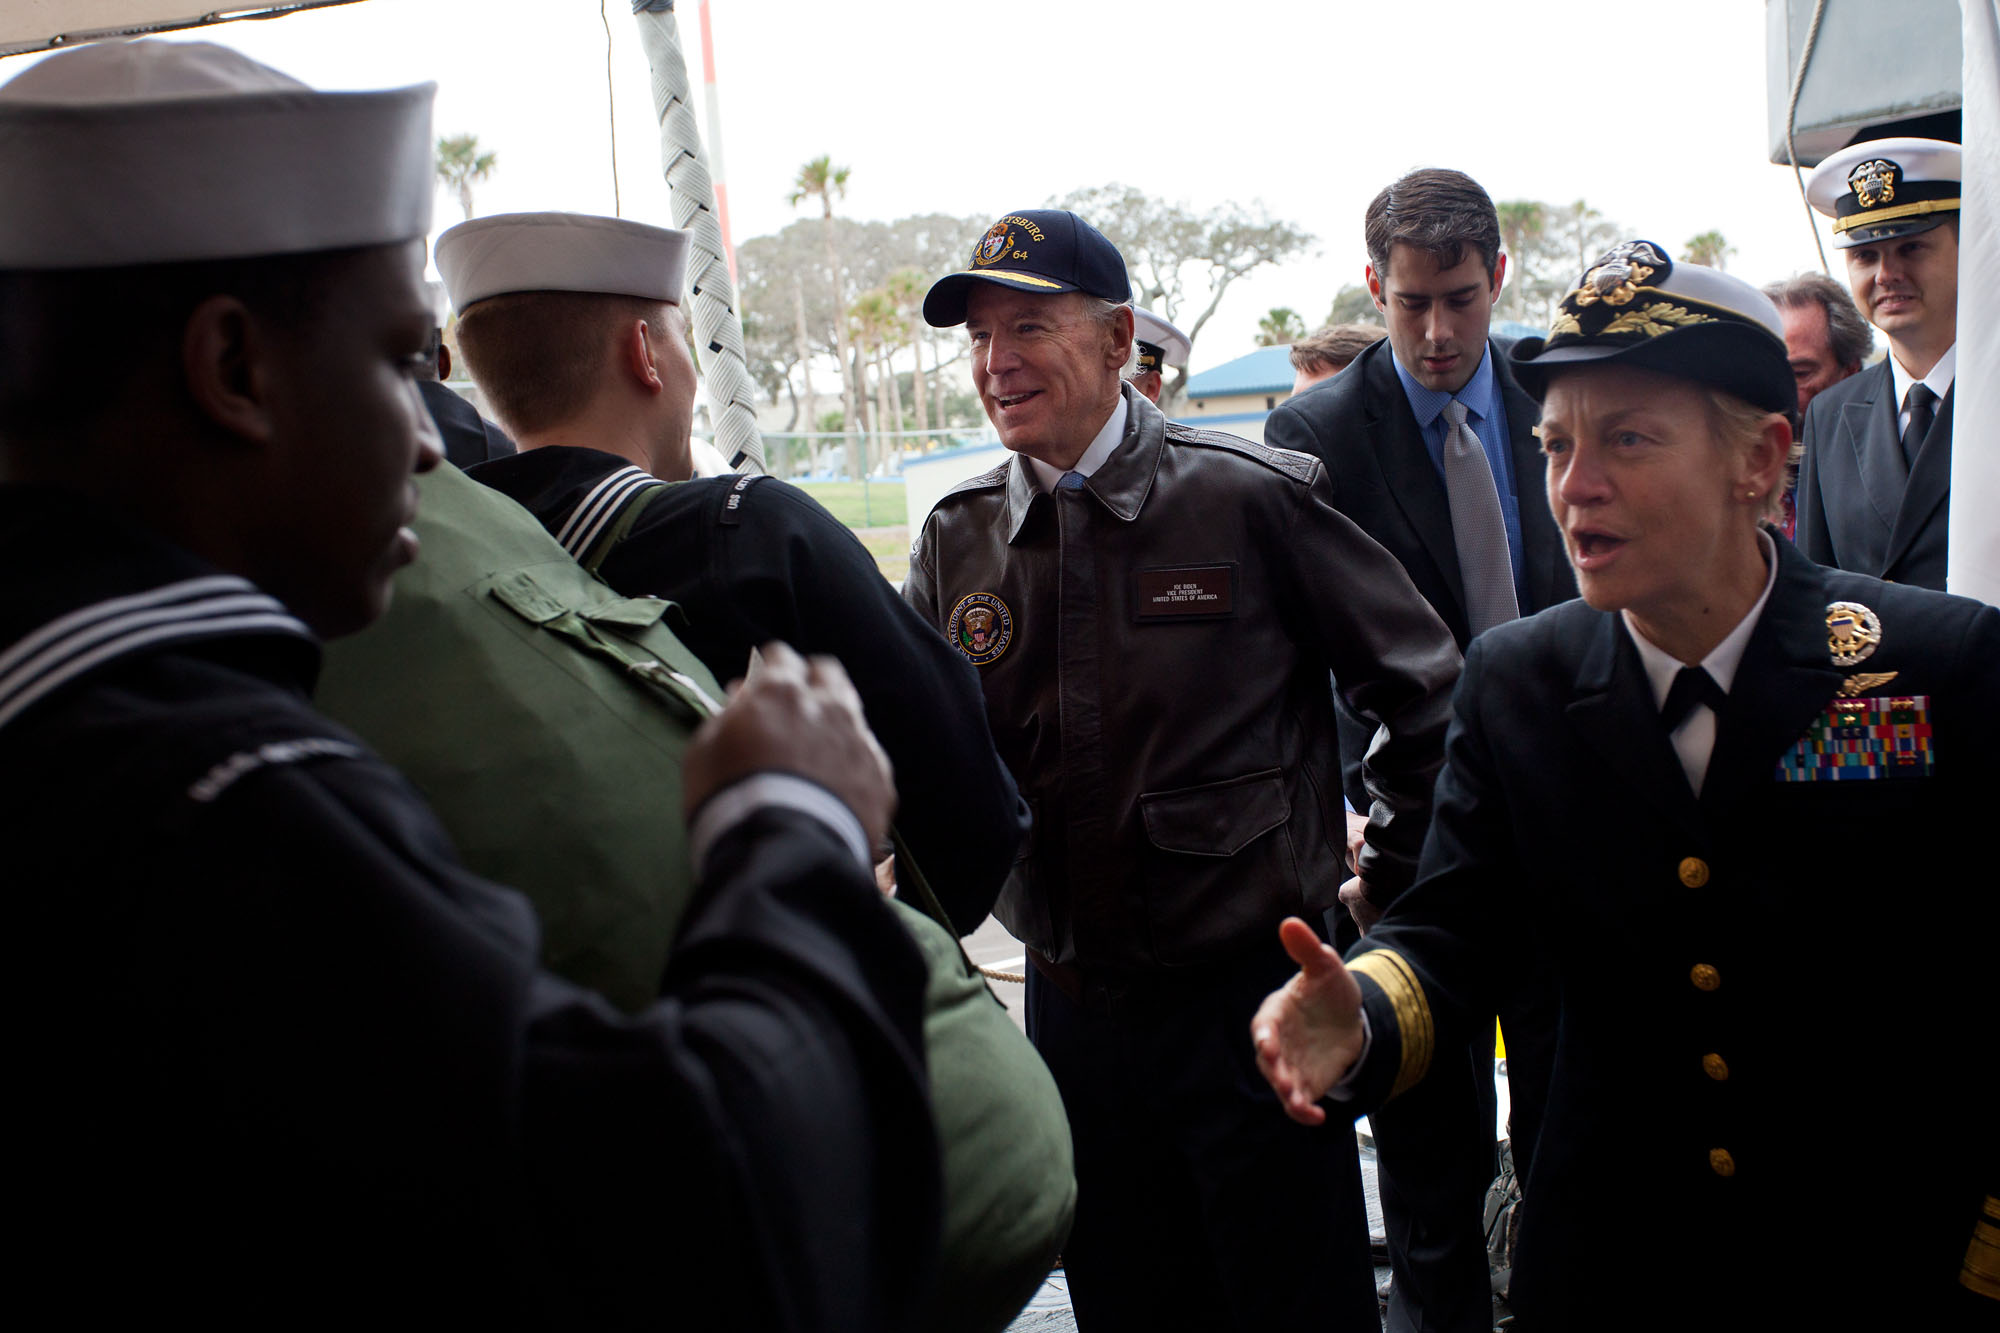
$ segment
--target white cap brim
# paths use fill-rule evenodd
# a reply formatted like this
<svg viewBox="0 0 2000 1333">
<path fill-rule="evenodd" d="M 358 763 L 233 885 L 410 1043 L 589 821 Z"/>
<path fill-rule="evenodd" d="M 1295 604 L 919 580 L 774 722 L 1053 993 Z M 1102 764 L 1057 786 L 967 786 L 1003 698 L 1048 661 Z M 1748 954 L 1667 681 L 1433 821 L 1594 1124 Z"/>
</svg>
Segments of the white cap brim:
<svg viewBox="0 0 2000 1333">
<path fill-rule="evenodd" d="M 1163 351 L 1163 362 L 1167 367 L 1184 368 L 1191 354 L 1191 340 L 1175 326 L 1152 312 L 1134 305 L 1135 339 L 1160 347 Z"/>
<path fill-rule="evenodd" d="M 52 55 L 0 89 L 0 269 L 93 268 L 291 254 L 404 242 L 428 235 L 435 186 L 431 129 L 432 84 L 375 92 L 318 92 L 226 48 L 207 43 L 143 42 L 96 44 Z"/>
<path fill-rule="evenodd" d="M 617 218 L 561 212 L 502 214 L 463 223 L 448 229 L 437 242 L 436 261 L 455 310 L 462 312 L 478 301 L 514 292 L 552 291 L 609 294 L 679 304 L 685 291 L 688 233 Z"/>
</svg>

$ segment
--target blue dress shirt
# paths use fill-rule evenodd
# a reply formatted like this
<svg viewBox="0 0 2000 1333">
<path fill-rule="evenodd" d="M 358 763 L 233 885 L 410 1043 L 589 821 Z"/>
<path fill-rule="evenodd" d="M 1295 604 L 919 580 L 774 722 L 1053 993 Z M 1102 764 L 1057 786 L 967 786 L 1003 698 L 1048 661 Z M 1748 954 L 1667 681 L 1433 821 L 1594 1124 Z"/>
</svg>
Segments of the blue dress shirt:
<svg viewBox="0 0 2000 1333">
<path fill-rule="evenodd" d="M 1444 477 L 1443 447 L 1449 427 L 1441 412 L 1454 397 L 1467 407 L 1469 423 L 1485 450 L 1493 476 L 1506 531 L 1518 605 L 1526 606 L 1526 594 L 1522 579 L 1523 556 L 1521 526 L 1508 422 L 1492 363 L 1492 349 L 1489 343 L 1473 376 L 1456 395 L 1427 388 L 1414 379 L 1392 352 L 1392 362 L 1424 439 L 1427 451 L 1442 484 Z"/>
</svg>

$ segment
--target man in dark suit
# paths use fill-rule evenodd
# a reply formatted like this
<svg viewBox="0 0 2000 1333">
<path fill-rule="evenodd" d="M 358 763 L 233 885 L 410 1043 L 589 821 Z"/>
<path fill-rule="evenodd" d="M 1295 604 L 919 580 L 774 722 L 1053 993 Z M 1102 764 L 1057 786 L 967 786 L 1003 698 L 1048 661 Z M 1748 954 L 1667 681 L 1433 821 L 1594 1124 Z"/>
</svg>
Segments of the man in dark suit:
<svg viewBox="0 0 2000 1333">
<path fill-rule="evenodd" d="M 1539 408 L 1516 384 L 1486 337 L 1506 268 L 1495 207 L 1479 183 L 1456 171 L 1423 168 L 1381 190 L 1366 210 L 1367 282 L 1389 336 L 1361 353 L 1340 376 L 1276 408 L 1265 428 L 1267 443 L 1323 457 L 1336 506 L 1397 558 L 1464 650 L 1474 634 L 1575 596 L 1575 583 L 1543 495 L 1543 462 L 1532 430 Z M 1392 1330 L 1487 1329 L 1492 1319 L 1481 1206 L 1493 1169 L 1494 1092 L 1489 1034 L 1480 1034 L 1464 1060 L 1372 1119 L 1381 1164 L 1385 1218 L 1395 1285 L 1389 1315 Z M 1525 1180 L 1537 1130 L 1550 1036 L 1547 997 L 1524 994 L 1505 1005 L 1516 1167 Z M 1368 809 L 1358 762 L 1370 736 L 1342 714 L 1343 781 L 1351 808 Z M 1364 931 L 1388 904 L 1363 900 L 1346 904 Z M 1475 448 L 1454 461 L 1456 403 Z"/>
<path fill-rule="evenodd" d="M 1804 420 L 1796 541 L 1817 563 L 1940 590 L 1946 586 L 1955 361 L 1960 174 L 1960 145 L 1935 140 L 1901 138 L 1859 143 L 1826 159 L 1814 172 L 1808 194 L 1815 207 L 1834 218 L 1835 246 L 1843 250 L 1855 302 L 1890 343 L 1882 362 L 1817 395 Z"/>
<path fill-rule="evenodd" d="M 1512 353 L 1519 380 L 1541 399 L 1548 496 L 1577 568 L 1582 598 L 1480 637 L 1468 652 L 1419 878 L 1343 965 L 1301 921 L 1281 928 L 1302 973 L 1266 1001 L 1252 1027 L 1260 1066 L 1300 1121 L 1374 1107 L 1483 1023 L 1523 936 L 1537 936 L 1561 983 L 1560 1054 L 1522 1224 L 1512 1304 L 1522 1326 L 1543 1330 L 1752 1328 L 1778 1321 L 1797 1328 L 1992 1328 L 2000 1289 L 1990 985 L 1995 895 L 1953 881 L 1958 867 L 1982 863 L 1992 754 L 2000 744 L 2000 612 L 1972 601 L 1815 566 L 1762 529 L 1782 497 L 1795 396 L 1776 307 L 1741 281 L 1635 240 L 1604 255 L 1563 302 L 1549 339 L 1526 339 Z M 1906 1123 L 1891 1166 L 1847 1172 L 1858 1137 L 1845 1087 Z M 1914 893 L 1884 922 L 1880 878 L 1856 869 L 1857 838 Z M 1837 1176 L 1838 1241 L 1824 1224 L 1829 1176 Z M 1856 941 L 1860 921 L 1880 922 L 1876 949 Z"/>
</svg>

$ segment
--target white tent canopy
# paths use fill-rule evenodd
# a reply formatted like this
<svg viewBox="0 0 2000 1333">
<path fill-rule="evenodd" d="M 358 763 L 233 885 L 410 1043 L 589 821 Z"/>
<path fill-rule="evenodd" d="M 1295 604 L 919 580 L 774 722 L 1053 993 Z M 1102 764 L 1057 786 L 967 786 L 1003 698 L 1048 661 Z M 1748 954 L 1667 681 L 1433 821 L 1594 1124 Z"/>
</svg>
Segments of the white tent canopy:
<svg viewBox="0 0 2000 1333">
<path fill-rule="evenodd" d="M 207 25 L 242 18 L 263 18 L 294 11 L 348 3 L 354 0 L 270 0 L 260 3 L 197 7 L 188 0 L 0 0 L 0 57 L 111 36 L 127 36 Z"/>
</svg>

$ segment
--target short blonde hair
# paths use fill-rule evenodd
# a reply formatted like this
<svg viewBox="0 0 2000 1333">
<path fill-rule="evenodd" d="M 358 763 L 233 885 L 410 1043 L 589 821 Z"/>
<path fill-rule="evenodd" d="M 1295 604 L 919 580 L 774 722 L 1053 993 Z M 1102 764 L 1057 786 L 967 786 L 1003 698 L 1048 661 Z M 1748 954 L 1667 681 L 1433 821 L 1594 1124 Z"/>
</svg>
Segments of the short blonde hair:
<svg viewBox="0 0 2000 1333">
<path fill-rule="evenodd" d="M 1724 390 L 1705 385 L 1701 387 L 1706 413 L 1714 440 L 1720 450 L 1747 449 L 1761 439 L 1770 422 L 1776 420 L 1784 422 L 1790 431 L 1790 421 L 1786 414 L 1760 408 Z M 1765 495 L 1760 518 L 1771 523 L 1781 522 L 1784 511 L 1784 498 L 1794 484 L 1802 449 L 1795 437 L 1788 448 L 1782 484 Z"/>
<path fill-rule="evenodd" d="M 540 291 L 506 294 L 474 304 L 459 317 L 455 337 L 467 367 L 505 426 L 517 435 L 555 428 L 585 410 L 606 378 L 619 335 L 635 319 L 642 319 L 661 338 L 682 336 L 668 313 L 673 305 L 620 295 Z"/>
</svg>

